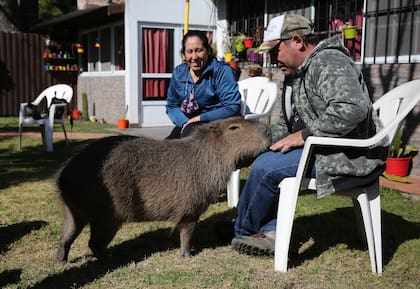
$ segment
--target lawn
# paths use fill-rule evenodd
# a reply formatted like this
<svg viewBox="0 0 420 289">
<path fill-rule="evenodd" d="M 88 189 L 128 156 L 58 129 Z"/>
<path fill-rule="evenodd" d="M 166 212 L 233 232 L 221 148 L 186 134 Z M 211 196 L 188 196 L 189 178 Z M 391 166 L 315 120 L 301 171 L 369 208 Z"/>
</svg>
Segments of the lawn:
<svg viewBox="0 0 420 289">
<path fill-rule="evenodd" d="M 381 277 L 371 273 L 368 252 L 358 237 L 351 200 L 335 196 L 317 199 L 313 193 L 299 196 L 292 243 L 298 250 L 290 254 L 289 273 L 273 272 L 273 259 L 240 255 L 231 249 L 229 242 L 218 239 L 214 233 L 214 226 L 217 221 L 234 219 L 236 211 L 227 207 L 224 194 L 202 217 L 197 227 L 193 259 L 184 259 L 179 256 L 179 242 L 177 232 L 171 233 L 171 224 L 162 222 L 132 223 L 124 225 L 109 246 L 111 261 L 106 264 L 99 263 L 92 255 L 88 248 L 89 227 L 85 229 L 73 245 L 67 264 L 59 264 L 54 261 L 62 224 L 61 206 L 54 188 L 54 176 L 64 161 L 88 144 L 92 140 L 72 140 L 69 148 L 62 140 L 54 140 L 54 153 L 45 153 L 39 137 L 25 137 L 23 151 L 17 152 L 17 137 L 0 137 L 0 288 L 191 288 L 286 288 L 290 289 L 321 288 L 418 288 L 420 281 L 420 202 L 406 197 L 397 191 L 383 189 L 381 197 L 382 205 L 384 272 Z M 79 122 L 73 127 L 81 132 L 109 132 L 110 126 Z M 15 118 L 0 118 L 0 131 L 17 131 L 17 122 Z M 242 170 L 245 178 L 247 170 Z"/>
</svg>

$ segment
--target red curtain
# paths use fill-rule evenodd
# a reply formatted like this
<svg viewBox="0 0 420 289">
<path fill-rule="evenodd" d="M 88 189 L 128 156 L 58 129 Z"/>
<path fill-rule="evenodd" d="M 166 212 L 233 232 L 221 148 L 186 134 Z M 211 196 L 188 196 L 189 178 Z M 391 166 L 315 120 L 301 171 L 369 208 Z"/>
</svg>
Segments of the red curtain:
<svg viewBox="0 0 420 289">
<path fill-rule="evenodd" d="M 146 28 L 142 29 L 143 49 L 143 73 L 165 73 L 166 71 L 167 62 L 166 55 L 168 47 L 168 33 L 166 29 Z M 145 79 L 143 82 L 143 96 L 147 98 L 160 98 L 165 97 L 165 79 Z"/>
</svg>

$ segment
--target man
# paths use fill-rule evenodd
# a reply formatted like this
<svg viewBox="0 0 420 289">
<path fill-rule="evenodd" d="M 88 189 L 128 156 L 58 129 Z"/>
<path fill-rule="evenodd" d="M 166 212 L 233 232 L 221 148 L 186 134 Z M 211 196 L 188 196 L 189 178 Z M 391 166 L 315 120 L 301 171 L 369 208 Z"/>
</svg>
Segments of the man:
<svg viewBox="0 0 420 289">
<path fill-rule="evenodd" d="M 279 68 L 285 74 L 285 85 L 283 99 L 282 114 L 277 122 L 272 125 L 274 139 L 269 151 L 261 155 L 256 159 L 238 202 L 238 214 L 234 227 L 235 237 L 232 241 L 232 248 L 241 253 L 260 255 L 273 255 L 276 223 L 275 219 L 279 193 L 278 185 L 283 178 L 295 176 L 305 140 L 308 136 L 359 138 L 367 138 L 373 135 L 380 126 L 379 120 L 372 112 L 372 106 L 363 77 L 338 37 L 329 38 L 318 43 L 311 22 L 303 16 L 291 14 L 276 17 L 271 20 L 264 35 L 264 42 L 260 48 L 277 56 Z M 379 147 L 368 151 L 318 151 L 310 175 L 316 177 L 318 196 L 324 196 L 345 188 L 346 184 L 340 176 L 354 177 L 353 182 L 363 182 L 367 179 L 359 176 L 370 176 L 372 181 L 382 172 L 386 155 L 385 150 Z"/>
</svg>

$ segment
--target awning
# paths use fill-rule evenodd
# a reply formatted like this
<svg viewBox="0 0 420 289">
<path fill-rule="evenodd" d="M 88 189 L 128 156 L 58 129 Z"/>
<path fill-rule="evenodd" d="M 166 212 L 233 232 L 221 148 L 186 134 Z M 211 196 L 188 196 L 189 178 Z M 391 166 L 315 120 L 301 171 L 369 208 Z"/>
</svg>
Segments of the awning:
<svg viewBox="0 0 420 289">
<path fill-rule="evenodd" d="M 111 4 L 109 5 L 79 10 L 72 12 L 38 24 L 32 27 L 31 31 L 33 32 L 50 34 L 51 33 L 57 34 L 80 30 L 94 26 L 97 26 L 124 19 L 125 4 Z"/>
</svg>

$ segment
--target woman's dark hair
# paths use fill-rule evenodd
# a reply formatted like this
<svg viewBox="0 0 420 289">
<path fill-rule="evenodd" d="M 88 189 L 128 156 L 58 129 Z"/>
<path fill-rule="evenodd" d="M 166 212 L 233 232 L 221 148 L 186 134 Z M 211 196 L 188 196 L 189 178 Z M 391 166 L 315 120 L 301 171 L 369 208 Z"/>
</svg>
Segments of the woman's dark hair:
<svg viewBox="0 0 420 289">
<path fill-rule="evenodd" d="M 198 37 L 201 41 L 208 54 L 211 55 L 212 51 L 211 47 L 210 47 L 206 33 L 202 31 L 194 30 L 190 30 L 183 36 L 182 43 L 182 47 L 181 52 L 183 56 L 185 52 L 185 44 L 188 38 L 193 37 Z"/>
</svg>

